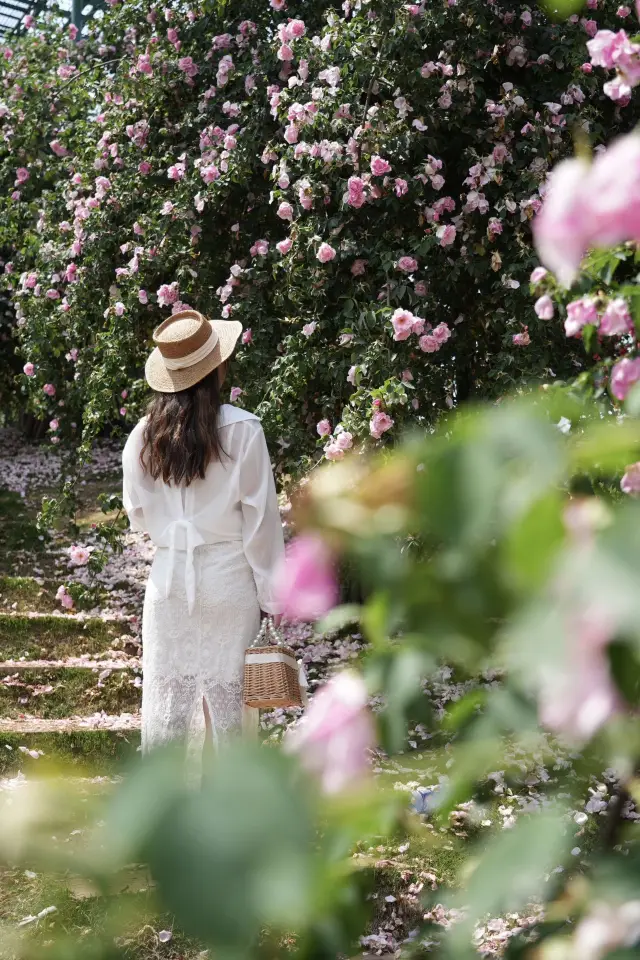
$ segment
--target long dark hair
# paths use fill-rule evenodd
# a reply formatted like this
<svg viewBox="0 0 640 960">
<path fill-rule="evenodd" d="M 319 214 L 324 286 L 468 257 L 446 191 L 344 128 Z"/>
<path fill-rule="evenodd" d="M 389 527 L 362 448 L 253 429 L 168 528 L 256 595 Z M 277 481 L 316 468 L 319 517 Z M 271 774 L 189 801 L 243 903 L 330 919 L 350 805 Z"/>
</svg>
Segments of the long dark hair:
<svg viewBox="0 0 640 960">
<path fill-rule="evenodd" d="M 226 456 L 221 443 L 219 432 L 219 412 L 221 404 L 221 384 L 220 371 L 216 369 L 189 389 L 173 393 L 156 393 L 149 404 L 147 421 L 144 428 L 142 449 L 140 459 L 143 469 L 155 479 L 161 478 L 165 483 L 188 487 L 197 478 L 204 479 L 209 464 Z"/>
</svg>

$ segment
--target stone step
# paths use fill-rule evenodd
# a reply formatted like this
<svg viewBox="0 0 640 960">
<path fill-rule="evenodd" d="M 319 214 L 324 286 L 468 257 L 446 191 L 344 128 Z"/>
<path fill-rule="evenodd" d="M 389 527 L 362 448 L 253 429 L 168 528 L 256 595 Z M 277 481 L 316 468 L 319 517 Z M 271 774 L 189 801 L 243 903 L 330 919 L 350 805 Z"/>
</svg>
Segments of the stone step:
<svg viewBox="0 0 640 960">
<path fill-rule="evenodd" d="M 25 670 L 29 671 L 42 670 L 84 669 L 96 672 L 123 670 L 139 671 L 142 667 L 142 660 L 138 657 L 128 657 L 124 656 L 120 659 L 101 659 L 77 657 L 68 657 L 61 660 L 42 659 L 38 660 L 28 660 L 24 659 L 0 661 L 0 674 L 10 672 Z"/>
<path fill-rule="evenodd" d="M 4 734 L 61 733 L 68 733 L 86 731 L 109 731 L 113 732 L 136 731 L 141 728 L 141 718 L 139 713 L 124 713 L 117 715 L 110 715 L 103 712 L 87 716 L 77 715 L 60 718 L 45 718 L 26 716 L 15 719 L 2 717 L 0 721 L 0 742 Z"/>
<path fill-rule="evenodd" d="M 136 712 L 140 707 L 142 679 L 139 666 L 137 671 L 123 661 L 108 661 L 71 667 L 58 664 L 46 667 L 46 661 L 26 661 L 15 664 L 10 661 L 0 664 L 0 722 L 7 720 L 18 720 L 23 717 L 53 720 L 62 720 L 71 715 L 87 716 Z"/>
<path fill-rule="evenodd" d="M 138 652 L 136 641 L 131 634 L 130 623 L 122 621 L 48 614 L 39 615 L 12 613 L 0 613 L 0 649 L 5 660 L 31 659 L 60 659 L 70 656 L 92 655 L 99 659 L 101 653 L 107 657 L 110 649 L 118 647 L 134 654 Z"/>
</svg>

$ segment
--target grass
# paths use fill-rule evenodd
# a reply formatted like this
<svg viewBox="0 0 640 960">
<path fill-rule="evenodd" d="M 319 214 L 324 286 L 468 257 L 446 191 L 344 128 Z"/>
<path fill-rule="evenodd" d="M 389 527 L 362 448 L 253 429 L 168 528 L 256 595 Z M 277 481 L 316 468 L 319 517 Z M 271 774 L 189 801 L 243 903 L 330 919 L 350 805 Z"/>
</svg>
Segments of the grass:
<svg viewBox="0 0 640 960">
<path fill-rule="evenodd" d="M 100 710 L 110 713 L 132 712 L 140 706 L 141 690 L 133 685 L 134 674 L 129 670 L 115 670 L 98 685 L 98 674 L 85 668 L 55 668 L 51 669 L 23 670 L 0 677 L 0 717 L 16 718 L 22 714 L 50 719 L 74 715 L 90 715 Z"/>
<path fill-rule="evenodd" d="M 40 536 L 36 527 L 34 519 L 27 510 L 21 497 L 13 492 L 0 488 L 0 569 L 11 571 L 15 564 L 15 554 L 20 551 L 28 551 L 35 556 L 44 554 L 44 541 Z"/>
<path fill-rule="evenodd" d="M 112 641 L 126 632 L 126 627 L 121 623 L 90 619 L 83 622 L 70 617 L 58 616 L 31 617 L 20 615 L 0 614 L 0 655 L 4 659 L 57 659 L 85 654 L 95 654 L 103 652 L 109 648 Z"/>
<path fill-rule="evenodd" d="M 0 734 L 0 776 L 10 776 L 22 769 L 28 774 L 52 762 L 61 763 L 71 766 L 78 775 L 108 775 L 117 772 L 123 763 L 135 756 L 140 742 L 139 731 L 78 730 L 51 734 Z M 43 757 L 36 760 L 21 751 L 20 746 L 35 751 L 42 751 Z"/>
<path fill-rule="evenodd" d="M 202 956 L 203 946 L 174 929 L 172 916 L 160 910 L 146 873 L 137 867 L 123 874 L 113 896 L 92 896 L 90 888 L 77 884 L 71 876 L 45 877 L 27 877 L 23 871 L 9 870 L 0 875 L 0 922 L 6 925 L 0 940 L 0 960 L 41 960 L 43 954 L 54 960 L 62 960 L 70 955 L 70 949 L 78 940 L 95 947 L 95 957 L 117 956 L 113 950 L 114 940 L 119 949 L 118 956 L 132 960 L 192 960 Z M 30 924 L 18 932 L 17 925 L 24 917 L 37 915 L 41 910 L 55 905 L 56 911 L 37 923 Z M 167 943 L 160 943 L 158 933 L 164 930 L 172 931 L 172 939 Z"/>
<path fill-rule="evenodd" d="M 7 611 L 14 609 L 18 612 L 27 612 L 36 610 L 42 613 L 49 613 L 61 608 L 55 597 L 56 588 L 55 581 L 51 582 L 39 581 L 31 577 L 9 576 L 0 576 L 0 607 Z"/>
</svg>

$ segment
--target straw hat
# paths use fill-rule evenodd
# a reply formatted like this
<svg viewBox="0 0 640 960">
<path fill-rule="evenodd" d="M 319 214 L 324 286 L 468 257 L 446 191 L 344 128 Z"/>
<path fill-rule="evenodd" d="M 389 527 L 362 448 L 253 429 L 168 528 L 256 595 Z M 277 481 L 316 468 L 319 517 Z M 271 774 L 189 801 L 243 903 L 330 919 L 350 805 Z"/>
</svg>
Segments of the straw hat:
<svg viewBox="0 0 640 960">
<path fill-rule="evenodd" d="M 195 310 L 186 310 L 177 313 L 166 320 L 154 330 L 153 339 L 156 346 L 146 362 L 145 373 L 147 381 L 154 390 L 164 393 L 173 393 L 190 388 L 206 376 L 232 355 L 243 327 L 239 321 L 210 321 Z"/>
</svg>

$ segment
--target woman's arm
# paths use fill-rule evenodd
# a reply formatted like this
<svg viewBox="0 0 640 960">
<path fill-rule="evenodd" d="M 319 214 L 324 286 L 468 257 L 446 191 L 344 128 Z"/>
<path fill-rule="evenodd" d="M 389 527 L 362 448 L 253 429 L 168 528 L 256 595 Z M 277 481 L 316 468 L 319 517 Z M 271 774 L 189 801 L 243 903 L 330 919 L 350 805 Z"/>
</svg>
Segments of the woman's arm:
<svg viewBox="0 0 640 960">
<path fill-rule="evenodd" d="M 242 455 L 239 478 L 243 520 L 243 542 L 245 555 L 253 571 L 260 607 L 266 613 L 277 616 L 281 613 L 277 599 L 275 585 L 275 576 L 284 556 L 284 540 L 274 480 L 267 445 L 261 425 L 255 421 L 246 421 L 251 432 Z"/>
<path fill-rule="evenodd" d="M 140 532 L 145 532 L 143 511 L 136 485 L 136 477 L 141 468 L 139 461 L 139 446 L 133 432 L 125 444 L 122 457 L 123 473 L 123 504 L 129 518 L 131 529 Z"/>
</svg>

